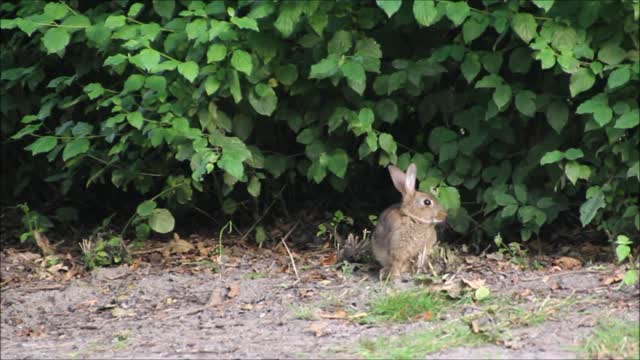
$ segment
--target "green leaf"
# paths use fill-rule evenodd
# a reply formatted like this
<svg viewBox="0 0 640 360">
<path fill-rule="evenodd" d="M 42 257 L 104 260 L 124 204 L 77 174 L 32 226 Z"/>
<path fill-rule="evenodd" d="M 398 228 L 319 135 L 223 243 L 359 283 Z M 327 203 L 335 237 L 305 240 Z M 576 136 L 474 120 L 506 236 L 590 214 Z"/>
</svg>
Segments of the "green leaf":
<svg viewBox="0 0 640 360">
<path fill-rule="evenodd" d="M 580 104 L 576 110 L 576 114 L 584 114 L 589 113 L 593 114 L 594 119 L 601 127 L 605 125 L 611 121 L 613 116 L 613 110 L 609 107 L 608 102 L 607 96 L 603 94 L 599 94 Z"/>
<path fill-rule="evenodd" d="M 142 217 L 146 217 L 151 216 L 154 209 L 156 209 L 157 205 L 155 201 L 151 200 L 146 200 L 138 205 L 136 211 L 137 214 Z"/>
<path fill-rule="evenodd" d="M 389 154 L 395 154 L 397 150 L 397 144 L 394 139 L 390 134 L 386 133 L 381 133 L 378 140 L 380 146 L 383 150 Z"/>
<path fill-rule="evenodd" d="M 512 73 L 517 73 L 524 74 L 528 73 L 533 59 L 532 55 L 528 48 L 524 47 L 519 47 L 512 51 L 509 58 L 509 67 Z"/>
<path fill-rule="evenodd" d="M 625 84 L 630 80 L 631 74 L 630 70 L 628 66 L 624 66 L 617 69 L 613 71 L 609 74 L 607 86 L 611 89 L 621 86 Z"/>
<path fill-rule="evenodd" d="M 491 294 L 491 293 L 490 289 L 484 286 L 482 286 L 475 290 L 475 298 L 477 301 L 481 301 L 488 298 Z"/>
<path fill-rule="evenodd" d="M 557 150 L 553 150 L 553 151 L 545 153 L 545 155 L 541 158 L 540 163 L 540 165 L 544 165 L 554 163 L 564 159 L 564 152 L 559 151 Z"/>
<path fill-rule="evenodd" d="M 621 129 L 628 129 L 638 127 L 640 124 L 640 109 L 635 109 L 635 110 L 627 112 L 618 118 L 615 123 L 614 128 Z"/>
<path fill-rule="evenodd" d="M 130 125 L 137 129 L 141 129 L 144 121 L 144 119 L 141 113 L 137 112 L 132 112 L 127 114 L 127 121 L 128 121 Z"/>
<path fill-rule="evenodd" d="M 263 96 L 260 96 L 252 91 L 249 94 L 249 101 L 251 105 L 257 113 L 262 115 L 269 116 L 274 112 L 277 107 L 277 103 L 278 99 L 273 89 L 265 85 L 263 92 L 264 92 Z"/>
<path fill-rule="evenodd" d="M 399 10 L 402 4 L 402 0 L 376 0 L 376 4 L 386 13 L 389 18 Z"/>
<path fill-rule="evenodd" d="M 347 79 L 349 86 L 356 92 L 360 95 L 362 95 L 366 87 L 366 78 L 365 71 L 361 64 L 357 62 L 350 60 L 346 60 L 340 68 L 342 72 Z"/>
<path fill-rule="evenodd" d="M 547 121 L 552 128 L 556 131 L 559 135 L 566 124 L 568 120 L 568 115 L 569 111 L 567 106 L 564 102 L 560 101 L 554 101 L 549 104 L 546 113 Z"/>
<path fill-rule="evenodd" d="M 623 277 L 622 282 L 623 283 L 627 286 L 631 286 L 635 285 L 638 281 L 639 277 L 638 273 L 640 273 L 636 270 L 631 269 L 626 271 Z"/>
<path fill-rule="evenodd" d="M 519 207 L 517 204 L 506 205 L 502 210 L 500 216 L 503 218 L 508 218 L 513 216 L 517 211 Z"/>
<path fill-rule="evenodd" d="M 106 19 L 104 23 L 104 26 L 109 29 L 113 30 L 122 27 L 126 24 L 126 17 L 123 15 L 111 15 L 106 18 Z"/>
<path fill-rule="evenodd" d="M 482 35 L 490 23 L 491 21 L 489 15 L 478 14 L 474 14 L 463 24 L 463 38 L 464 42 L 468 44 Z"/>
<path fill-rule="evenodd" d="M 554 0 L 532 0 L 533 2 L 537 7 L 542 9 L 546 11 L 544 12 L 549 12 L 550 8 L 553 6 L 554 2 Z"/>
<path fill-rule="evenodd" d="M 89 124 L 85 122 L 78 122 L 71 130 L 73 136 L 76 137 L 84 137 L 91 134 L 93 130 L 93 125 Z"/>
<path fill-rule="evenodd" d="M 144 6 L 143 4 L 139 3 L 135 3 L 131 5 L 128 12 L 128 17 L 135 18 L 140 12 Z"/>
<path fill-rule="evenodd" d="M 452 21 L 455 26 L 461 25 L 470 14 L 470 9 L 469 5 L 465 2 L 448 2 L 446 8 L 446 16 Z"/>
<path fill-rule="evenodd" d="M 233 70 L 229 72 L 231 78 L 230 80 L 229 89 L 236 104 L 240 102 L 242 99 L 242 93 L 240 84 L 239 79 L 239 75 L 237 71 Z"/>
<path fill-rule="evenodd" d="M 124 86 L 124 91 L 127 92 L 133 92 L 141 89 L 144 84 L 145 80 L 145 77 L 141 75 L 137 74 L 133 74 L 125 81 Z"/>
<path fill-rule="evenodd" d="M 258 24 L 257 23 L 255 19 L 248 17 L 244 17 L 240 18 L 236 17 L 232 17 L 231 19 L 231 23 L 235 24 L 238 28 L 243 29 L 247 29 L 259 32 Z"/>
<path fill-rule="evenodd" d="M 144 49 L 136 56 L 138 61 L 142 68 L 151 73 L 160 62 L 160 54 L 156 50 L 150 49 Z"/>
<path fill-rule="evenodd" d="M 474 53 L 467 53 L 461 66 L 461 71 L 464 77 L 468 83 L 472 82 L 479 72 L 481 68 L 480 60 L 478 55 Z"/>
<path fill-rule="evenodd" d="M 438 188 L 437 195 L 438 199 L 447 212 L 455 214 L 461 205 L 460 195 L 458 191 L 455 187 L 445 186 L 441 186 L 443 187 Z"/>
<path fill-rule="evenodd" d="M 68 31 L 62 28 L 55 27 L 47 30 L 45 34 L 42 38 L 43 44 L 47 50 L 48 53 L 55 53 L 65 49 L 68 44 L 69 44 L 70 38 Z"/>
<path fill-rule="evenodd" d="M 166 93 L 166 87 L 167 83 L 165 78 L 163 76 L 153 75 L 148 77 L 147 77 L 145 81 L 145 87 L 155 91 L 160 94 L 162 94 Z"/>
<path fill-rule="evenodd" d="M 601 48 L 598 52 L 597 56 L 599 60 L 607 64 L 612 65 L 616 65 L 623 61 L 626 57 L 626 51 L 618 45 L 612 43 L 608 43 Z"/>
<path fill-rule="evenodd" d="M 174 11 L 175 7 L 175 1 L 173 0 L 153 0 L 153 7 L 157 14 L 166 19 L 171 19 L 173 16 Z"/>
<path fill-rule="evenodd" d="M 283 84 L 289 86 L 293 85 L 298 78 L 298 73 L 296 65 L 292 64 L 287 64 L 282 66 L 276 67 L 275 74 L 278 80 Z"/>
<path fill-rule="evenodd" d="M 537 34 L 537 24 L 535 19 L 533 15 L 529 13 L 518 13 L 512 17 L 511 24 L 513 29 L 516 33 L 525 43 L 529 43 Z"/>
<path fill-rule="evenodd" d="M 282 155 L 271 155 L 266 157 L 265 158 L 265 169 L 272 174 L 274 178 L 277 178 L 283 174 L 286 169 L 287 162 L 287 158 Z"/>
<path fill-rule="evenodd" d="M 476 83 L 475 88 L 495 88 L 503 83 L 503 79 L 498 75 L 494 74 L 490 74 L 490 75 L 485 76 Z"/>
<path fill-rule="evenodd" d="M 99 97 L 104 94 L 104 89 L 100 83 L 93 83 L 86 85 L 83 89 L 84 92 L 87 93 L 88 97 L 92 100 Z"/>
<path fill-rule="evenodd" d="M 514 196 L 504 193 L 499 193 L 495 196 L 495 200 L 497 204 L 501 206 L 516 205 L 518 204 L 518 202 Z"/>
<path fill-rule="evenodd" d="M 328 169 L 335 175 L 340 178 L 344 178 L 347 169 L 348 161 L 348 156 L 346 152 L 342 149 L 338 148 L 328 155 L 327 164 Z"/>
<path fill-rule="evenodd" d="M 177 68 L 178 72 L 190 82 L 193 82 L 198 75 L 199 73 L 199 68 L 197 63 L 193 61 L 189 61 L 185 62 L 182 62 L 178 64 Z"/>
<path fill-rule="evenodd" d="M 208 28 L 207 21 L 204 19 L 196 19 L 186 25 L 185 30 L 188 39 L 191 40 L 198 39 L 203 36 L 207 36 L 207 32 Z"/>
<path fill-rule="evenodd" d="M 310 72 L 309 79 L 322 79 L 330 77 L 334 75 L 339 69 L 338 65 L 339 57 L 334 54 L 330 54 L 328 57 L 322 60 L 318 63 L 311 66 Z"/>
<path fill-rule="evenodd" d="M 433 24 L 438 17 L 438 12 L 436 8 L 434 0 L 414 0 L 413 5 L 413 13 L 416 20 L 419 25 L 427 27 Z"/>
<path fill-rule="evenodd" d="M 536 106 L 535 102 L 536 96 L 533 92 L 526 90 L 518 92 L 515 98 L 515 105 L 518 110 L 524 115 L 529 117 L 533 117 L 536 110 Z"/>
<path fill-rule="evenodd" d="M 207 63 L 217 62 L 223 60 L 226 56 L 227 52 L 227 48 L 222 44 L 213 44 L 208 48 L 207 55 Z"/>
<path fill-rule="evenodd" d="M 598 210 L 604 208 L 606 205 L 604 195 L 600 189 L 596 194 L 590 198 L 580 206 L 580 220 L 583 227 L 589 224 L 597 214 Z"/>
<path fill-rule="evenodd" d="M 378 114 L 379 118 L 388 123 L 394 123 L 398 116 L 398 107 L 395 102 L 391 99 L 383 99 L 376 104 L 375 109 L 376 114 Z"/>
<path fill-rule="evenodd" d="M 588 90 L 594 85 L 595 81 L 595 77 L 591 70 L 584 68 L 580 68 L 579 70 L 571 75 L 570 82 L 570 92 L 572 97 L 574 97 L 580 93 Z"/>
<path fill-rule="evenodd" d="M 507 84 L 502 84 L 497 86 L 495 90 L 493 95 L 493 99 L 496 105 L 499 109 L 503 108 L 511 99 L 512 93 L 511 87 Z"/>
<path fill-rule="evenodd" d="M 76 138 L 66 144 L 62 154 L 62 158 L 65 162 L 70 159 L 80 154 L 86 153 L 89 150 L 90 144 L 89 140 L 85 138 Z"/>
<path fill-rule="evenodd" d="M 220 81 L 214 76 L 211 76 L 211 75 L 206 78 L 204 86 L 205 86 L 205 90 L 207 94 L 209 96 L 213 94 L 219 89 L 220 85 Z"/>
<path fill-rule="evenodd" d="M 150 228 L 155 232 L 163 234 L 171 232 L 174 228 L 175 224 L 175 220 L 173 216 L 168 209 L 161 208 L 157 208 L 153 210 L 151 215 L 148 221 Z M 161 1 L 164 2 L 164 0 Z"/>
<path fill-rule="evenodd" d="M 572 184 L 575 185 L 579 177 L 580 173 L 580 164 L 574 161 L 569 161 L 565 166 L 565 174 Z"/>
<path fill-rule="evenodd" d="M 57 137 L 51 136 L 46 136 L 39 138 L 34 142 L 25 148 L 26 150 L 30 150 L 33 156 L 34 155 L 41 153 L 49 152 L 51 150 L 57 145 L 58 141 Z"/>
<path fill-rule="evenodd" d="M 231 60 L 231 65 L 237 70 L 246 74 L 247 76 L 251 75 L 253 69 L 253 65 L 251 55 L 247 52 L 243 50 L 235 50 L 232 55 Z"/>
<path fill-rule="evenodd" d="M 255 176 L 253 176 L 249 182 L 247 186 L 247 190 L 250 195 L 255 198 L 256 198 L 260 195 L 261 189 L 261 183 L 259 179 Z"/>
<path fill-rule="evenodd" d="M 24 136 L 32 134 L 40 128 L 43 124 L 42 122 L 38 122 L 38 123 L 28 125 L 19 130 L 18 132 L 11 136 L 11 139 L 17 140 L 23 138 Z"/>
<path fill-rule="evenodd" d="M 52 20 L 58 20 L 63 18 L 67 15 L 68 11 L 67 7 L 62 4 L 58 3 L 48 3 L 44 8 L 44 15 L 48 18 Z"/>
<path fill-rule="evenodd" d="M 327 45 L 327 50 L 329 54 L 341 55 L 347 52 L 351 49 L 352 45 L 352 37 L 350 32 L 342 30 L 338 30 L 334 35 Z"/>
<path fill-rule="evenodd" d="M 438 155 L 439 157 L 439 163 L 442 164 L 450 160 L 454 160 L 458 154 L 459 146 L 457 142 L 449 142 L 442 144 Z"/>
<path fill-rule="evenodd" d="M 570 148 L 564 152 L 564 157 L 568 160 L 575 160 L 584 157 L 584 154 L 582 150 L 577 148 Z"/>
</svg>

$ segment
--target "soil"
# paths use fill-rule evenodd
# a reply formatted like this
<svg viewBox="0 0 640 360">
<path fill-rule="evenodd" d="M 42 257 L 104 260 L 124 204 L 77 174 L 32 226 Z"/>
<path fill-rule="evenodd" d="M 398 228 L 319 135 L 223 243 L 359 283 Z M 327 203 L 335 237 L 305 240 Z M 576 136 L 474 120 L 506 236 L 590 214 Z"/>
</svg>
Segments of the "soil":
<svg viewBox="0 0 640 360">
<path fill-rule="evenodd" d="M 31 253 L 7 250 L 2 252 L 1 327 L 1 359 L 66 358 L 362 358 L 359 346 L 362 341 L 394 337 L 432 328 L 443 321 L 460 316 L 461 309 L 446 311 L 430 321 L 420 320 L 402 324 L 377 323 L 363 324 L 356 319 L 369 310 L 371 300 L 388 292 L 425 286 L 410 282 L 391 285 L 379 282 L 375 268 L 364 265 L 350 269 L 328 265 L 336 259 L 329 250 L 309 251 L 294 251 L 295 271 L 287 252 L 281 247 L 271 250 L 237 245 L 226 249 L 220 266 L 217 255 L 195 256 L 195 249 L 183 253 L 141 252 L 132 265 L 83 271 L 67 258 L 62 266 L 45 269 L 39 256 Z M 638 320 L 639 313 L 638 287 L 619 287 L 619 269 L 608 263 L 596 268 L 583 266 L 569 270 L 549 262 L 542 270 L 524 271 L 499 258 L 474 257 L 455 275 L 459 278 L 483 280 L 494 296 L 503 296 L 538 305 L 551 299 L 578 299 L 573 305 L 567 305 L 536 326 L 517 326 L 510 330 L 508 339 L 474 347 L 464 346 L 424 355 L 425 358 L 471 358 L 570 359 L 580 357 L 575 348 L 594 328 L 601 317 Z M 201 253 L 208 253 L 205 245 L 199 249 Z"/>
</svg>

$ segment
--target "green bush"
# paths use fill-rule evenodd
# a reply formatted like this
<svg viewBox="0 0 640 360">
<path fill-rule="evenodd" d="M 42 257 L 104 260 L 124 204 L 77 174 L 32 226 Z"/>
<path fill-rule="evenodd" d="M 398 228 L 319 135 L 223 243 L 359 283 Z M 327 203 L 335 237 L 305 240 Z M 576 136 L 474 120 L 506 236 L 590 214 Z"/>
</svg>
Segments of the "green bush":
<svg viewBox="0 0 640 360">
<path fill-rule="evenodd" d="M 165 232 L 174 228 L 170 210 L 192 202 L 205 190 L 217 193 L 227 214 L 238 208 L 234 199 L 244 196 L 260 197 L 264 186 L 302 178 L 314 183 L 328 182 L 338 191 L 363 182 L 353 177 L 351 164 L 358 161 L 374 166 L 417 164 L 421 190 L 433 190 L 451 214 L 453 229 L 461 233 L 480 230 L 490 236 L 516 230 L 524 241 L 558 219 L 579 219 L 582 226 L 594 226 L 610 235 L 625 233 L 636 239 L 640 225 L 638 203 L 640 172 L 637 89 L 639 76 L 638 0 L 585 1 L 521 0 L 434 1 L 428 0 L 326 1 L 251 0 L 195 1 L 36 2 L 2 3 L 2 129 L 3 153 L 22 146 L 34 157 L 19 163 L 13 184 L 18 196 L 36 179 L 56 183 L 61 197 L 74 188 L 91 188 L 98 184 L 134 192 L 149 200 L 137 207 L 136 231 L 144 236 L 150 229 Z"/>
</svg>

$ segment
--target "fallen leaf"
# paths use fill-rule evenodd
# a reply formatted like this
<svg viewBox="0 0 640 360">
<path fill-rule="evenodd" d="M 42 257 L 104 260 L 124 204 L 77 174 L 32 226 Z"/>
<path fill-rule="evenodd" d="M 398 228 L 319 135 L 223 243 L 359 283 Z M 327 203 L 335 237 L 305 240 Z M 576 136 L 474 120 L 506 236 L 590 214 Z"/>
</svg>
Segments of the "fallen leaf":
<svg viewBox="0 0 640 360">
<path fill-rule="evenodd" d="M 312 332 L 317 337 L 323 336 L 327 334 L 327 332 L 325 332 L 326 327 L 330 324 L 327 322 L 319 321 L 321 322 L 315 322 L 311 324 L 307 330 L 308 331 Z"/>
<path fill-rule="evenodd" d="M 489 253 L 491 254 L 487 254 L 486 257 L 488 259 L 499 261 L 501 261 L 504 259 L 504 255 L 501 253 Z"/>
<path fill-rule="evenodd" d="M 339 310 L 333 313 L 322 313 L 319 315 L 321 318 L 330 319 L 343 319 L 347 317 L 347 316 L 346 312 L 342 310 Z"/>
<path fill-rule="evenodd" d="M 253 309 L 253 305 L 248 303 L 246 304 L 244 304 L 241 308 L 241 309 L 246 310 L 251 310 Z"/>
<path fill-rule="evenodd" d="M 46 235 L 43 234 L 37 230 L 33 230 L 33 235 L 36 241 L 37 246 L 39 247 L 44 255 L 51 255 L 55 254 L 55 248 L 50 244 L 49 240 Z"/>
<path fill-rule="evenodd" d="M 311 296 L 315 293 L 314 289 L 308 288 L 301 288 L 299 289 L 298 290 L 298 295 L 303 298 L 306 298 Z"/>
<path fill-rule="evenodd" d="M 479 259 L 475 256 L 466 256 L 465 255 L 464 260 L 467 264 L 473 264 L 477 262 L 478 260 Z"/>
<path fill-rule="evenodd" d="M 516 297 L 521 298 L 525 298 L 529 297 L 534 294 L 533 293 L 529 288 L 527 288 L 525 289 L 519 293 L 518 293 Z"/>
<path fill-rule="evenodd" d="M 575 258 L 566 256 L 553 260 L 552 264 L 560 267 L 563 269 L 574 269 L 581 268 L 583 263 L 579 260 Z"/>
<path fill-rule="evenodd" d="M 358 312 L 358 313 L 349 316 L 346 318 L 350 320 L 362 318 L 368 316 L 368 313 L 364 312 Z"/>
<path fill-rule="evenodd" d="M 476 320 L 472 320 L 470 324 L 472 332 L 477 334 L 478 333 L 480 332 L 480 327 L 479 329 L 478 321 Z"/>
<path fill-rule="evenodd" d="M 431 321 L 433 316 L 433 313 L 430 311 L 426 311 L 426 312 L 419 314 L 414 317 L 414 320 L 418 320 Z"/>
<path fill-rule="evenodd" d="M 337 259 L 337 257 L 336 253 L 332 253 L 325 257 L 321 260 L 321 264 L 325 266 L 330 266 L 335 264 Z"/>
<path fill-rule="evenodd" d="M 130 267 L 130 271 L 132 272 L 137 270 L 139 267 L 141 263 L 141 258 L 136 258 L 133 262 Z"/>
<path fill-rule="evenodd" d="M 484 286 L 485 284 L 485 280 L 483 279 L 468 280 L 464 278 L 461 278 L 463 282 L 473 289 L 478 289 Z"/>
<path fill-rule="evenodd" d="M 605 285 L 610 285 L 617 282 L 621 281 L 624 277 L 624 272 L 620 271 L 621 270 L 616 270 L 616 272 L 612 275 L 605 278 L 602 282 Z"/>
<path fill-rule="evenodd" d="M 227 296 L 229 299 L 236 298 L 240 291 L 240 288 L 238 283 L 233 283 L 235 284 L 228 285 L 227 287 L 228 291 Z"/>
<path fill-rule="evenodd" d="M 224 298 L 222 294 L 222 291 L 218 290 L 214 290 L 211 294 L 207 303 L 206 306 L 217 306 L 223 303 L 224 302 Z"/>
<path fill-rule="evenodd" d="M 134 316 L 136 312 L 132 309 L 125 309 L 121 307 L 116 307 L 111 310 L 111 312 L 112 316 L 117 317 L 125 317 Z"/>
<path fill-rule="evenodd" d="M 164 248 L 162 252 L 164 257 L 168 257 L 172 253 L 176 253 L 180 254 L 189 252 L 195 248 L 193 244 L 185 240 L 181 239 L 177 233 L 174 233 L 174 237 Z"/>
</svg>

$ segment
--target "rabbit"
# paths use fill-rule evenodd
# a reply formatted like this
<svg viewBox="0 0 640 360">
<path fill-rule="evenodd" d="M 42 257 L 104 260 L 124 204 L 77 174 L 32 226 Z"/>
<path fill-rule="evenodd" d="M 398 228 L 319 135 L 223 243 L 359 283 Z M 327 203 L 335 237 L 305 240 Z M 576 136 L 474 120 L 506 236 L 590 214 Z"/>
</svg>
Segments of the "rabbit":
<svg viewBox="0 0 640 360">
<path fill-rule="evenodd" d="M 437 242 L 436 224 L 444 222 L 447 216 L 446 211 L 432 195 L 415 190 L 417 165 L 411 163 L 408 168 L 406 174 L 396 166 L 390 165 L 388 169 L 394 186 L 402 195 L 402 202 L 391 206 L 381 213 L 372 237 L 372 248 L 375 258 L 381 263 L 380 280 L 390 275 L 393 282 L 397 281 L 402 273 L 408 271 L 412 259 L 416 257 L 425 247 L 429 253 Z"/>
</svg>

